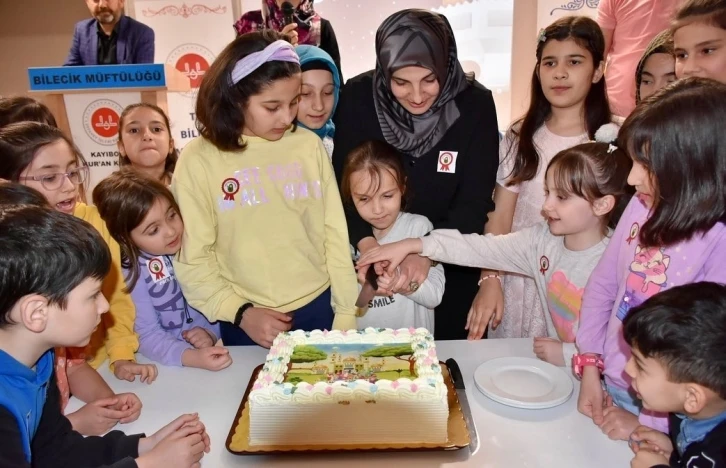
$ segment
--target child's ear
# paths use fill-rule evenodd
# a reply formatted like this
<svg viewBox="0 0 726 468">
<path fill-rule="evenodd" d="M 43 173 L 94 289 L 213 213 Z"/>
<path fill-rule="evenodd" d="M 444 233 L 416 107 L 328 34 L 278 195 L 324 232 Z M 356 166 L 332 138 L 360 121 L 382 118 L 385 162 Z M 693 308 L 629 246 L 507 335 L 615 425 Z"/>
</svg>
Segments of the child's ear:
<svg viewBox="0 0 726 468">
<path fill-rule="evenodd" d="M 50 309 L 48 299 L 38 294 L 30 294 L 21 298 L 16 305 L 18 316 L 17 321 L 30 331 L 36 333 L 40 333 L 44 331 L 47 325 L 49 318 L 49 313 Z"/>
<path fill-rule="evenodd" d="M 708 402 L 708 391 L 701 385 L 693 383 L 687 383 L 685 389 L 685 394 L 684 409 L 687 414 L 696 414 L 702 411 Z"/>
<path fill-rule="evenodd" d="M 117 142 L 117 147 L 121 156 L 123 157 L 127 156 L 125 154 L 125 149 L 122 141 L 120 136 L 119 134 L 119 138 Z"/>
<path fill-rule="evenodd" d="M 593 211 L 596 216 L 603 216 L 611 212 L 615 206 L 616 201 L 613 195 L 607 195 L 594 201 L 592 207 Z"/>
<path fill-rule="evenodd" d="M 169 147 L 168 154 L 172 154 L 175 148 L 174 143 L 174 139 L 171 137 L 170 136 L 169 143 Z"/>
<path fill-rule="evenodd" d="M 599 82 L 602 78 L 604 74 L 605 65 L 605 61 L 601 61 L 595 69 L 594 72 L 592 82 L 594 84 Z"/>
</svg>

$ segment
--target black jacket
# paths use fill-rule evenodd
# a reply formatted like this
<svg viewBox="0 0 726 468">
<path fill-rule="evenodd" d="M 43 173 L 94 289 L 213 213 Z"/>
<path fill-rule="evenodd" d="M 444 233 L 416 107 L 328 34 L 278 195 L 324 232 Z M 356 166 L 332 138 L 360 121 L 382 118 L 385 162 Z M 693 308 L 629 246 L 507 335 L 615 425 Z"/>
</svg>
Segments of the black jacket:
<svg viewBox="0 0 726 468">
<path fill-rule="evenodd" d="M 70 422 L 60 411 L 60 394 L 56 381 L 55 374 L 53 374 L 48 385 L 48 391 L 41 418 L 35 435 L 31 442 L 32 464 L 27 464 L 16 420 L 6 408 L 0 406 L 0 467 L 17 467 L 58 468 L 67 467 L 71 468 L 90 467 L 136 468 L 139 441 L 143 434 L 128 436 L 120 431 L 113 431 L 102 437 L 84 437 L 72 429 Z"/>
<path fill-rule="evenodd" d="M 714 428 L 702 441 L 690 444 L 686 449 L 683 456 L 679 456 L 677 449 L 675 449 L 682 420 L 672 413 L 669 418 L 670 432 L 670 437 L 674 447 L 671 457 L 669 461 L 669 465 L 658 465 L 652 468 L 722 468 L 726 467 L 726 422 L 723 422 Z"/>
<path fill-rule="evenodd" d="M 408 203 L 404 211 L 425 216 L 431 221 L 435 229 L 456 229 L 465 234 L 483 232 L 488 213 L 494 209 L 493 194 L 499 161 L 498 154 L 499 137 L 496 112 L 491 91 L 474 81 L 454 99 L 461 115 L 433 148 L 417 158 L 402 154 L 407 177 Z M 349 80 L 343 88 L 334 120 L 336 127 L 332 160 L 337 178 L 340 183 L 348 154 L 353 148 L 368 140 L 385 141 L 378 120 L 373 99 L 372 70 Z M 444 264 L 446 279 L 446 290 L 437 314 L 435 339 L 465 339 L 468 333 L 464 328 L 467 314 L 478 289 L 479 270 Z M 372 235 L 372 228 L 359 215 L 351 204 L 346 205 L 346 216 L 351 244 L 356 246 L 361 239 Z M 445 152 L 457 152 L 455 171 L 441 172 L 439 158 Z"/>
</svg>

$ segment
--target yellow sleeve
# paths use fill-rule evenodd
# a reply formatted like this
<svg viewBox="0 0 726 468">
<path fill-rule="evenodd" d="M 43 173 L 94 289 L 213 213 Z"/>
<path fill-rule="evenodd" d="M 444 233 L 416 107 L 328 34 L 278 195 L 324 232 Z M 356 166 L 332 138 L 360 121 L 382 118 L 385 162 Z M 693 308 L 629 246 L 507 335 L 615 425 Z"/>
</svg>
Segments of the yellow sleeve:
<svg viewBox="0 0 726 468">
<path fill-rule="evenodd" d="M 345 323 L 353 324 L 345 329 L 356 329 L 356 311 L 355 303 L 358 293 L 358 288 L 356 274 L 352 260 L 346 221 L 339 190 L 330 161 L 321 142 L 319 142 L 318 149 L 322 163 L 323 194 L 325 209 L 325 249 L 327 269 L 330 277 L 331 290 L 335 315 L 333 328 L 341 329 L 334 324 L 342 323 L 341 314 L 346 316 Z"/>
<path fill-rule="evenodd" d="M 247 300 L 236 293 L 229 282 L 219 274 L 219 266 L 216 258 L 217 228 L 216 217 L 209 192 L 208 187 L 204 187 L 206 180 L 204 168 L 199 165 L 194 154 L 189 154 L 195 143 L 191 142 L 184 150 L 176 167 L 172 183 L 172 191 L 180 208 L 182 217 L 185 221 L 182 248 L 174 260 L 174 270 L 187 300 L 191 305 L 201 312 L 211 321 L 223 320 L 233 322 L 237 311 Z"/>
<path fill-rule="evenodd" d="M 138 337 L 134 331 L 135 307 L 130 295 L 124 291 L 126 285 L 122 270 L 120 248 L 116 241 L 111 237 L 104 224 L 99 230 L 107 242 L 112 256 L 112 265 L 109 273 L 104 280 L 102 287 L 103 292 L 109 303 L 109 312 L 103 316 L 106 327 L 106 333 L 105 346 L 111 368 L 114 362 L 120 360 L 136 361 L 134 355 L 139 345 Z"/>
</svg>

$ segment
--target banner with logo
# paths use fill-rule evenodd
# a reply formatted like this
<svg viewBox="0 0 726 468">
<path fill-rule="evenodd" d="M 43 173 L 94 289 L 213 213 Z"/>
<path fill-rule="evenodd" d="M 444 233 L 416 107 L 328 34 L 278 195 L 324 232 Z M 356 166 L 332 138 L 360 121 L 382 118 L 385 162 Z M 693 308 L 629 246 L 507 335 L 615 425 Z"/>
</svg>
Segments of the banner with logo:
<svg viewBox="0 0 726 468">
<path fill-rule="evenodd" d="M 596 18 L 598 4 L 600 0 L 573 0 L 569 1 L 559 0 L 540 0 L 537 2 L 538 16 L 537 26 L 538 30 L 545 28 L 553 22 L 563 16 L 581 15 L 588 16 L 594 19 Z"/>
<path fill-rule="evenodd" d="M 68 116 L 74 116 L 69 121 L 73 141 L 77 145 L 87 162 L 90 169 L 89 189 L 87 198 L 90 203 L 90 195 L 96 184 L 119 168 L 119 155 L 117 146 L 119 117 L 124 108 L 128 105 L 139 102 L 141 97 L 139 92 L 105 93 L 94 94 L 65 94 L 64 99 Z"/>
<path fill-rule="evenodd" d="M 193 138 L 198 136 L 195 126 L 195 103 L 197 91 L 205 72 L 218 54 L 235 36 L 233 26 L 234 18 L 231 0 L 135 0 L 134 5 L 135 19 L 151 27 L 155 33 L 155 62 L 170 64 L 190 77 L 192 91 L 184 93 L 169 93 L 167 102 L 172 126 L 171 131 L 177 148 L 181 149 Z"/>
</svg>

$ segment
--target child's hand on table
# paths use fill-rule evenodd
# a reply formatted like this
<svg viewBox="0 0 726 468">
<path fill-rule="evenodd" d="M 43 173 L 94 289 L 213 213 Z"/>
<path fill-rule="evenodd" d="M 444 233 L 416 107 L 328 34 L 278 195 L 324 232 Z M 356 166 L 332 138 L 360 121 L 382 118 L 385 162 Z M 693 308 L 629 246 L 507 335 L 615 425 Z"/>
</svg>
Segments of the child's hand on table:
<svg viewBox="0 0 726 468">
<path fill-rule="evenodd" d="M 195 327 L 182 333 L 182 338 L 193 346 L 198 349 L 203 348 L 214 346 L 216 339 L 209 331 L 201 327 Z"/>
<path fill-rule="evenodd" d="M 546 337 L 535 337 L 534 339 L 533 350 L 535 354 L 539 359 L 557 366 L 565 366 L 563 350 L 563 343 L 557 339 Z"/>
<path fill-rule="evenodd" d="M 119 394 L 116 394 L 117 403 L 110 406 L 113 409 L 124 412 L 125 416 L 119 419 L 119 423 L 123 424 L 127 424 L 136 420 L 137 420 L 140 415 L 142 407 L 142 404 L 139 398 L 133 393 L 123 393 Z"/>
<path fill-rule="evenodd" d="M 608 395 L 606 406 L 603 410 L 603 422 L 599 425 L 604 434 L 613 440 L 629 440 L 634 431 L 640 424 L 637 416 L 626 410 L 612 404 L 612 398 Z"/>
<path fill-rule="evenodd" d="M 186 349 L 182 355 L 182 364 L 187 367 L 192 367 L 206 369 L 212 371 L 219 371 L 231 365 L 232 360 L 228 350 L 225 347 L 213 346 L 200 349 Z"/>
<path fill-rule="evenodd" d="M 580 391 L 577 406 L 579 412 L 591 418 L 596 425 L 601 426 L 603 422 L 603 411 L 605 402 L 603 389 L 601 383 L 599 370 L 594 366 L 588 366 L 583 369 Z"/>
<path fill-rule="evenodd" d="M 67 417 L 75 431 L 87 436 L 100 435 L 104 434 L 110 430 L 123 418 L 127 418 L 129 415 L 127 411 L 123 411 L 115 408 L 120 400 L 115 396 L 94 401 L 83 406 L 78 410 L 67 415 Z"/>
<path fill-rule="evenodd" d="M 669 460 L 663 454 L 643 449 L 637 452 L 635 456 L 631 461 L 631 468 L 651 468 L 655 466 L 662 465 L 669 466 Z"/>
<path fill-rule="evenodd" d="M 641 425 L 634 430 L 630 437 L 630 444 L 631 448 L 635 453 L 644 450 L 661 454 L 668 459 L 673 451 L 673 445 L 671 439 L 665 434 L 657 430 Z"/>
<path fill-rule="evenodd" d="M 139 375 L 141 381 L 150 384 L 155 380 L 158 374 L 158 368 L 153 364 L 139 364 L 135 362 L 127 360 L 119 360 L 114 362 L 114 375 L 119 379 L 131 382 L 135 381 L 136 376 Z"/>
<path fill-rule="evenodd" d="M 210 442 L 209 437 L 204 426 L 196 413 L 182 415 L 149 437 L 140 439 L 138 451 L 140 456 L 136 461 L 139 468 L 164 467 L 182 468 L 200 466 L 199 462 L 205 453 L 210 453 Z"/>
</svg>

